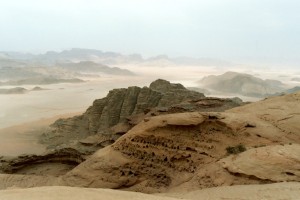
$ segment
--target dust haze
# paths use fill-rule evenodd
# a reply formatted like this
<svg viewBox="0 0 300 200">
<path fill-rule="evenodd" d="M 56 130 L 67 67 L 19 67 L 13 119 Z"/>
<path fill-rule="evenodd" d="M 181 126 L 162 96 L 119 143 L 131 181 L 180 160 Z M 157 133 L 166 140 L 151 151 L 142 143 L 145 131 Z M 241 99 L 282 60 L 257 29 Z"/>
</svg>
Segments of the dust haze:
<svg viewBox="0 0 300 200">
<path fill-rule="evenodd" d="M 25 0 L 2 0 L 0 7 L 0 200 L 23 199 L 39 200 L 58 199 L 64 200 L 87 199 L 136 199 L 205 200 L 237 199 L 298 200 L 300 195 L 300 66 L 300 11 L 300 1 L 290 0 L 123 0 Z"/>
<path fill-rule="evenodd" d="M 225 66 L 213 65 L 213 63 L 208 66 L 196 64 L 178 64 L 166 59 L 159 58 L 155 60 L 127 63 L 114 63 L 109 65 L 109 68 L 116 68 L 130 71 L 134 75 L 117 75 L 106 72 L 82 71 L 79 68 L 73 76 L 74 70 L 66 76 L 80 79 L 83 82 L 71 83 L 50 83 L 36 82 L 36 84 L 21 83 L 9 84 L 9 80 L 22 80 L 22 77 L 15 77 L 8 72 L 17 69 L 21 66 L 16 66 L 10 68 L 3 64 L 2 71 L 2 83 L 0 86 L 0 90 L 7 90 L 17 88 L 22 88 L 26 91 L 21 91 L 9 92 L 0 94 L 1 105 L 0 106 L 0 128 L 7 127 L 18 124 L 67 113 L 75 113 L 84 112 L 88 106 L 92 105 L 93 101 L 106 96 L 109 90 L 116 88 L 126 88 L 130 86 L 147 86 L 153 81 L 160 78 L 168 80 L 175 83 L 181 83 L 186 87 L 204 89 L 207 91 L 206 96 L 233 97 L 239 97 L 245 101 L 257 101 L 265 96 L 249 96 L 242 94 L 238 91 L 234 92 L 218 91 L 212 89 L 202 84 L 200 80 L 211 75 L 220 75 L 232 71 L 243 74 L 244 73 L 254 76 L 263 80 L 268 79 L 281 81 L 284 87 L 272 93 L 281 92 L 285 89 L 289 89 L 299 85 L 300 70 L 292 70 L 288 71 L 284 70 L 260 69 L 260 67 L 251 67 L 240 65 Z M 38 66 L 28 63 L 29 71 L 44 70 L 48 68 L 53 70 L 49 72 L 43 72 L 43 76 L 39 74 L 32 76 L 53 77 L 53 72 L 55 68 L 52 66 Z M 76 62 L 80 62 L 80 58 L 76 58 Z M 41 90 L 33 90 L 38 87 Z M 6 72 L 8 77 L 4 77 Z M 85 64 L 81 65 L 84 69 Z M 22 66 L 22 69 L 27 67 Z M 68 74 L 68 71 L 63 72 Z M 3 83 L 8 82 L 8 84 Z"/>
</svg>

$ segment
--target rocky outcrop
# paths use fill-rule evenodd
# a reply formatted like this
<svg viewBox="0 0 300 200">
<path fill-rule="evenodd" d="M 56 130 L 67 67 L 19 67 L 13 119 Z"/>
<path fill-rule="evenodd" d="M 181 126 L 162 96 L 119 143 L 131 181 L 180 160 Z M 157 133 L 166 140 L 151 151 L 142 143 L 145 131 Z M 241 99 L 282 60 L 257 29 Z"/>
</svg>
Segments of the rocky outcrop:
<svg viewBox="0 0 300 200">
<path fill-rule="evenodd" d="M 217 171 L 222 175 L 227 173 L 222 167 L 211 165 L 226 155 L 226 147 L 233 144 L 238 144 L 243 142 L 242 138 L 237 138 L 235 130 L 231 127 L 224 123 L 218 114 L 183 113 L 175 114 L 163 115 L 146 119 L 131 130 L 112 145 L 100 150 L 89 159 L 64 176 L 63 179 L 67 185 L 74 186 L 110 188 L 126 188 L 132 190 L 146 192 L 154 192 L 163 191 L 181 184 L 190 180 L 197 174 L 204 173 L 197 186 L 202 188 L 218 186 L 218 179 L 214 178 L 213 174 Z M 230 175 L 226 175 L 230 177 L 223 180 L 222 184 L 228 185 L 233 183 L 236 178 Z M 256 183 L 260 181 L 246 178 L 241 178 L 240 182 L 251 183 Z M 202 170 L 208 170 L 205 174 Z M 208 178 L 204 180 L 203 176 Z"/>
<path fill-rule="evenodd" d="M 223 106 L 225 100 L 201 98 L 197 100 L 188 100 L 176 105 L 151 109 L 141 117 L 129 116 L 127 125 L 138 123 L 125 134 L 124 130 L 129 129 L 124 122 L 110 128 L 120 135 L 103 133 L 91 135 L 82 139 L 75 135 L 79 143 L 88 146 L 98 146 L 99 150 L 73 169 L 63 171 L 58 179 L 54 179 L 51 183 L 36 177 L 36 182 L 41 184 L 63 185 L 80 187 L 111 188 L 145 192 L 150 193 L 168 191 L 192 190 L 222 186 L 271 183 L 286 181 L 299 181 L 299 150 L 300 138 L 299 134 L 300 126 L 300 93 L 271 98 L 255 103 L 249 104 L 222 112 L 188 112 L 199 106 L 200 109 L 209 109 L 214 108 L 216 104 Z M 5 180 L 5 187 L 11 187 L 16 181 L 29 180 L 29 176 L 11 175 L 9 177 L 0 175 L 0 183 Z M 78 120 L 77 124 L 83 121 L 84 116 L 79 116 L 72 120 Z M 117 140 L 110 146 L 110 140 Z M 23 171 L 18 169 L 17 173 L 22 174 Z M 70 128 L 75 124 L 69 123 Z M 26 174 L 31 170 L 27 169 Z"/>
<path fill-rule="evenodd" d="M 207 111 L 221 111 L 244 104 L 231 99 L 207 98 L 201 93 L 189 90 L 180 84 L 173 84 L 164 80 L 158 79 L 150 84 L 150 87 L 131 87 L 111 90 L 105 98 L 95 100 L 83 115 L 74 117 L 69 119 L 61 119 L 56 121 L 52 126 L 51 130 L 45 133 L 42 138 L 42 142 L 48 144 L 50 148 L 67 148 L 72 144 L 71 148 L 75 148 L 76 144 L 81 145 L 81 149 L 85 151 L 94 151 L 104 145 L 112 144 L 121 135 L 125 133 L 131 128 L 138 123 L 145 117 L 156 115 L 178 112 Z M 97 141 L 91 142 L 91 138 L 106 138 L 104 143 Z M 89 142 L 82 141 L 89 136 Z M 93 137 L 91 136 L 101 134 L 102 136 Z M 92 143 L 95 145 L 90 145 Z"/>
<path fill-rule="evenodd" d="M 300 181 L 300 144 L 288 144 L 286 145 L 276 145 L 264 147 L 257 148 L 249 150 L 238 155 L 231 156 L 220 160 L 222 166 L 228 170 L 232 173 L 236 173 L 249 176 L 254 176 L 260 179 L 275 181 Z"/>
<path fill-rule="evenodd" d="M 125 122 L 127 117 L 136 114 L 143 113 L 146 109 L 150 109 L 156 107 L 166 107 L 183 102 L 183 101 L 199 99 L 204 97 L 204 95 L 200 93 L 188 90 L 179 84 L 172 84 L 167 81 L 160 79 L 151 83 L 149 88 L 145 87 L 141 88 L 137 87 L 130 87 L 127 89 L 115 89 L 109 92 L 109 94 L 104 99 L 96 100 L 92 105 L 83 116 L 88 118 L 89 126 L 89 131 L 95 133 L 100 132 L 121 122 Z"/>
<path fill-rule="evenodd" d="M 80 153 L 74 149 L 61 149 L 53 151 L 47 152 L 41 155 L 23 155 L 16 157 L 10 158 L 2 157 L 0 160 L 0 172 L 3 173 L 13 174 L 11 173 L 20 174 L 30 174 L 41 173 L 38 175 L 49 175 L 49 167 L 45 171 L 41 171 L 42 168 L 47 168 L 46 165 L 52 165 L 56 163 L 61 166 L 52 166 L 55 167 L 65 168 L 66 172 L 70 170 L 85 160 L 85 156 Z M 62 175 L 61 173 L 54 175 Z M 36 172 L 33 171 L 36 170 Z"/>
<path fill-rule="evenodd" d="M 171 190 L 205 188 L 228 185 L 255 184 L 270 183 L 284 181 L 299 181 L 299 148 L 300 138 L 298 133 L 300 129 L 298 120 L 300 93 L 268 99 L 257 103 L 251 104 L 221 113 L 203 113 L 196 112 L 169 114 L 146 118 L 120 138 L 113 144 L 98 151 L 90 158 L 62 177 L 65 185 L 76 186 L 110 188 L 125 188 L 129 190 L 147 192 L 158 192 Z M 230 151 L 233 147 L 237 151 Z"/>
</svg>

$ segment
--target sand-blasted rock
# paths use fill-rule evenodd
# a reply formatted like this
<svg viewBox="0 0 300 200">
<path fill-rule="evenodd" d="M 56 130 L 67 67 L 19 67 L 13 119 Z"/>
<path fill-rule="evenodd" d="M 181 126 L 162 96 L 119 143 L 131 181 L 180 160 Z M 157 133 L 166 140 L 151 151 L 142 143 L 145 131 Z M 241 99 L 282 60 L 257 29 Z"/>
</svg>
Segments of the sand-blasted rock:
<svg viewBox="0 0 300 200">
<path fill-rule="evenodd" d="M 237 173 L 250 176 L 254 176 L 260 179 L 265 179 L 273 181 L 300 181 L 300 144 L 288 144 L 286 145 L 276 145 L 270 146 L 251 149 L 245 152 L 232 156 L 220 160 L 222 166 L 232 173 Z"/>
</svg>

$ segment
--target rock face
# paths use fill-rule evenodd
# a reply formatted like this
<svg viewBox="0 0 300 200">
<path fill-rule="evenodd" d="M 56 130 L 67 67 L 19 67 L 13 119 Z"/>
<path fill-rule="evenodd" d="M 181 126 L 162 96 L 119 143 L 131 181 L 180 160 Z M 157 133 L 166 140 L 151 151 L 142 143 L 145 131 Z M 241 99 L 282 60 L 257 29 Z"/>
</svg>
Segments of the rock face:
<svg viewBox="0 0 300 200">
<path fill-rule="evenodd" d="M 112 145 L 98 151 L 90 158 L 62 177 L 62 181 L 67 185 L 74 186 L 110 188 L 125 188 L 129 190 L 147 192 L 156 192 L 177 190 L 181 189 L 188 190 L 228 185 L 254 184 L 269 183 L 283 181 L 300 181 L 299 166 L 299 148 L 300 138 L 299 134 L 300 126 L 299 122 L 300 104 L 300 93 L 285 96 L 272 98 L 263 101 L 232 109 L 222 113 L 201 113 L 197 112 L 169 114 L 146 118 L 140 123 L 120 138 Z M 232 156 L 228 147 L 241 147 L 243 153 Z"/>
<path fill-rule="evenodd" d="M 65 184 L 72 186 L 111 188 L 126 188 L 130 190 L 146 192 L 156 192 L 175 187 L 191 180 L 197 174 L 199 179 L 197 179 L 197 187 L 203 188 L 221 185 L 229 185 L 238 181 L 241 183 L 257 183 L 260 181 L 241 177 L 237 178 L 227 173 L 220 165 L 211 165 L 226 155 L 226 147 L 233 144 L 243 143 L 243 139 L 237 137 L 234 129 L 223 122 L 218 114 L 182 113 L 178 114 L 162 115 L 145 120 L 136 126 L 112 145 L 100 150 L 89 159 L 81 164 L 63 177 Z"/>
<path fill-rule="evenodd" d="M 121 135 L 125 133 L 136 124 L 142 120 L 144 116 L 150 116 L 177 112 L 198 111 L 196 110 L 207 111 L 223 111 L 227 109 L 241 105 L 242 103 L 231 99 L 205 98 L 203 94 L 194 91 L 190 91 L 180 84 L 173 84 L 167 81 L 159 79 L 151 83 L 149 88 L 131 87 L 111 90 L 105 98 L 95 100 L 83 115 L 74 117 L 69 119 L 60 119 L 53 124 L 51 130 L 43 135 L 42 141 L 47 144 L 51 144 L 51 147 L 61 147 L 66 148 L 68 144 L 78 144 L 83 145 L 85 149 L 92 149 L 89 147 L 94 146 L 98 149 L 114 142 Z M 97 142 L 93 144 L 91 142 L 92 138 L 97 138 Z M 102 136 L 92 137 L 99 134 Z M 88 142 L 84 139 L 89 137 Z"/>
<path fill-rule="evenodd" d="M 137 87 L 130 87 L 127 89 L 115 89 L 109 92 L 107 97 L 95 101 L 92 107 L 90 107 L 84 115 L 88 118 L 89 126 L 89 131 L 96 133 L 106 128 L 112 127 L 120 122 L 126 121 L 126 118 L 134 114 L 142 113 L 147 109 L 157 107 L 165 107 L 180 103 L 184 101 L 203 98 L 204 96 L 203 94 L 195 92 L 185 89 L 182 85 L 178 84 L 171 84 L 170 82 L 163 80 L 158 80 L 150 84 L 149 88 L 145 87 L 141 88 Z"/>
<path fill-rule="evenodd" d="M 42 155 L 22 155 L 16 158 L 0 158 L 0 173 L 4 173 L 13 174 L 13 173 L 20 174 L 31 174 L 46 175 L 50 175 L 49 168 L 47 165 L 50 165 L 50 168 L 60 168 L 60 173 L 54 175 L 63 175 L 63 171 L 67 172 L 69 170 L 73 168 L 85 160 L 84 156 L 80 153 L 74 149 L 59 149 L 61 150 L 52 151 L 45 153 Z M 53 166 L 55 162 L 58 166 Z M 63 167 L 66 170 L 62 170 Z M 55 174 L 50 174 L 53 175 Z"/>
<path fill-rule="evenodd" d="M 249 150 L 238 155 L 228 157 L 221 160 L 223 167 L 233 173 L 237 173 L 242 174 L 249 176 L 254 176 L 260 179 L 270 180 L 275 181 L 300 181 L 300 144 L 289 144 L 287 145 L 278 145 L 270 146 L 254 149 Z"/>
<path fill-rule="evenodd" d="M 24 155 L 12 158 L 1 158 L 0 167 L 0 172 L 5 173 L 23 175 L 17 176 L 5 177 L 6 183 L 4 187 L 9 187 L 8 180 L 17 181 L 21 179 L 20 184 L 23 186 L 27 180 L 33 180 L 29 175 L 35 175 L 34 181 L 38 184 L 45 185 L 49 183 L 43 181 L 43 176 L 48 176 L 55 177 L 64 175 L 86 159 L 90 155 L 99 149 L 109 146 L 133 127 L 141 122 L 146 121 L 153 116 L 187 112 L 202 111 L 222 111 L 244 104 L 238 99 L 205 98 L 203 94 L 185 89 L 181 84 L 173 84 L 164 80 L 157 80 L 151 84 L 149 88 L 130 87 L 126 89 L 117 89 L 110 91 L 108 95 L 102 99 L 95 100 L 92 106 L 82 115 L 66 119 L 57 120 L 45 133 L 41 139 L 48 147 L 49 151 L 41 155 Z"/>
<path fill-rule="evenodd" d="M 222 112 L 190 112 L 199 106 L 200 110 L 204 108 L 213 109 L 217 103 L 224 109 L 224 100 L 203 98 L 191 100 L 167 107 L 162 107 L 151 110 L 141 117 L 129 116 L 129 123 L 138 123 L 125 134 L 123 132 L 127 125 L 120 123 L 110 128 L 120 134 L 110 135 L 105 133 L 89 135 L 89 137 L 80 139 L 79 134 L 74 136 L 80 144 L 88 145 L 98 145 L 99 150 L 73 169 L 63 173 L 58 177 L 53 176 L 46 182 L 40 176 L 33 178 L 27 174 L 21 175 L 23 171 L 18 171 L 18 175 L 0 175 L 0 188 L 6 188 L 18 185 L 23 188 L 26 182 L 34 179 L 34 183 L 28 186 L 45 185 L 61 185 L 85 187 L 123 189 L 151 193 L 167 191 L 183 191 L 222 186 L 271 183 L 286 181 L 300 181 L 299 171 L 300 117 L 300 92 L 288 95 L 269 98 L 262 101 L 238 107 Z M 75 119 L 78 130 L 85 119 L 85 115 L 70 119 L 68 126 L 72 127 Z M 161 88 L 150 90 L 158 93 Z M 116 140 L 113 144 L 109 145 L 110 140 Z M 112 137 L 118 135 L 118 139 Z M 87 127 L 89 123 L 84 122 Z M 3 179 L 5 184 L 1 185 Z M 109 102 L 109 97 L 105 101 Z M 106 110 L 104 105 L 102 110 Z M 61 134 L 56 136 L 61 138 Z"/>
</svg>

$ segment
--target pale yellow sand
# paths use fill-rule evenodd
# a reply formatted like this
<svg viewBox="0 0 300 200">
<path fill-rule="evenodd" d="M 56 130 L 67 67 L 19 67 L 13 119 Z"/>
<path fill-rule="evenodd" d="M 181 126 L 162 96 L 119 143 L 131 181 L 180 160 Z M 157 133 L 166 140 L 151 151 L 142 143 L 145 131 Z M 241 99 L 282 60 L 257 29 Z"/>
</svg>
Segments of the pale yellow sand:
<svg viewBox="0 0 300 200">
<path fill-rule="evenodd" d="M 82 113 L 67 113 L 69 114 L 57 115 L 52 117 L 26 123 L 6 128 L 0 129 L 0 156 L 16 156 L 22 154 L 37 154 L 45 152 L 45 147 L 41 144 L 38 143 L 38 138 L 48 126 L 60 118 L 64 118 L 71 117 Z"/>
<path fill-rule="evenodd" d="M 32 188 L 26 189 L 9 189 L 0 191 L 0 199 L 3 200 L 173 200 L 180 199 L 203 200 L 298 200 L 300 196 L 300 183 L 278 183 L 274 184 L 239 186 L 230 186 L 206 189 L 185 193 L 181 193 L 149 195 L 135 192 L 129 192 L 107 189 L 97 189 L 69 187 L 61 187 L 57 186 Z"/>
</svg>

